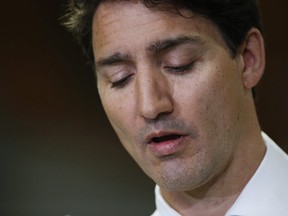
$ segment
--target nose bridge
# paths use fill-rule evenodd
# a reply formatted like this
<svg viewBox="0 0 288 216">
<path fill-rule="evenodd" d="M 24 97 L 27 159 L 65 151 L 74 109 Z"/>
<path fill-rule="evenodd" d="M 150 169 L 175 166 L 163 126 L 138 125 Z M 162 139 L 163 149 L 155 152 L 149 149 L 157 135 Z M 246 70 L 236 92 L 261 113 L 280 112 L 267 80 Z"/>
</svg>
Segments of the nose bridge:
<svg viewBox="0 0 288 216">
<path fill-rule="evenodd" d="M 140 69 L 137 73 L 137 80 L 136 85 L 137 87 L 136 92 L 137 102 L 139 113 L 141 116 L 147 119 L 153 119 L 157 118 L 161 114 L 168 113 L 172 112 L 173 108 L 173 104 L 171 94 L 171 92 L 169 88 L 169 84 L 165 75 L 160 72 L 147 67 Z"/>
</svg>

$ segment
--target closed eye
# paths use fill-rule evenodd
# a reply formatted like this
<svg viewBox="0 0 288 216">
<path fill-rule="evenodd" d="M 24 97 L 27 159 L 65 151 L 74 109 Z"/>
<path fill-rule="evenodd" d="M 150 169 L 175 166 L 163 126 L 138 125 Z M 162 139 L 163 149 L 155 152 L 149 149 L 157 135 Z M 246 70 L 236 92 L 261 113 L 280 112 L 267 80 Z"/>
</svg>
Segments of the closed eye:
<svg viewBox="0 0 288 216">
<path fill-rule="evenodd" d="M 132 77 L 134 75 L 132 74 L 129 75 L 119 80 L 112 82 L 111 83 L 111 88 L 122 88 L 126 86 Z"/>
<path fill-rule="evenodd" d="M 172 66 L 165 66 L 164 69 L 171 73 L 180 74 L 180 75 L 185 73 L 186 72 L 190 71 L 193 67 L 194 65 L 194 61 L 186 65 Z"/>
</svg>

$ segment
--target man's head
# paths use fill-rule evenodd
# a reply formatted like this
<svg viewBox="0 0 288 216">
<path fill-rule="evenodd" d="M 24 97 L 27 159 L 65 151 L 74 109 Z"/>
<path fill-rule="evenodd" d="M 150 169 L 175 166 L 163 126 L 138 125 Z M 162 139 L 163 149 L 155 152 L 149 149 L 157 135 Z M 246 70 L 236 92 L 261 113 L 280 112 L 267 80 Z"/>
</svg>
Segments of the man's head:
<svg viewBox="0 0 288 216">
<path fill-rule="evenodd" d="M 251 162 L 255 159 L 253 153 L 256 147 L 250 144 L 260 130 L 254 108 L 251 90 L 261 78 L 264 68 L 264 47 L 259 25 L 255 1 L 201 1 L 183 1 L 172 10 L 171 3 L 161 3 L 161 9 L 150 3 L 134 1 L 105 1 L 99 4 L 95 12 L 90 15 L 90 27 L 79 28 L 90 41 L 84 42 L 87 50 L 91 49 L 96 68 L 98 90 L 105 111 L 122 144 L 143 170 L 163 189 L 169 191 L 184 191 L 199 188 L 220 177 L 227 176 L 236 170 L 246 169 L 245 161 Z M 236 20 L 234 15 L 238 10 L 242 11 Z M 225 16 L 227 10 L 233 11 L 229 17 Z M 219 26 L 218 22 L 226 24 Z"/>
<path fill-rule="evenodd" d="M 245 39 L 247 32 L 253 27 L 255 27 L 262 31 L 257 4 L 257 0 L 192 0 L 194 1 L 186 0 L 140 0 L 141 3 L 150 8 L 155 8 L 161 10 L 166 10 L 174 12 L 178 12 L 182 9 L 187 9 L 200 16 L 202 16 L 212 21 L 217 26 L 232 54 L 235 55 L 239 46 L 240 46 Z M 94 60 L 92 46 L 92 18 L 99 4 L 103 2 L 113 1 L 116 2 L 122 0 L 71 0 L 68 6 L 68 12 L 65 18 L 65 26 L 71 31 L 82 47 L 84 52 L 87 56 L 90 63 L 94 64 Z"/>
</svg>

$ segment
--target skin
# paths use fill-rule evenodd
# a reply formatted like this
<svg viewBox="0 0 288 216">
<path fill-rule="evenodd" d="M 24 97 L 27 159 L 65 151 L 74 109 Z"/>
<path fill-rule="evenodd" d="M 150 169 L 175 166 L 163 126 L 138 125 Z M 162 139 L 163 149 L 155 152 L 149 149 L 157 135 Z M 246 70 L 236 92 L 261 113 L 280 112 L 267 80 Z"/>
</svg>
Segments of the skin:
<svg viewBox="0 0 288 216">
<path fill-rule="evenodd" d="M 262 37 L 258 30 L 252 28 L 235 58 L 232 56 L 216 26 L 210 21 L 186 11 L 182 12 L 192 18 L 188 19 L 173 13 L 148 9 L 140 3 L 130 1 L 116 2 L 107 1 L 98 7 L 93 19 L 93 45 L 99 94 L 106 113 L 122 144 L 146 174 L 160 186 L 162 194 L 166 201 L 182 215 L 224 215 L 234 202 L 259 165 L 265 152 L 265 147 L 263 143 L 250 89 L 255 86 L 261 78 L 264 68 L 264 47 Z M 172 134 L 177 135 L 176 139 L 169 139 L 159 144 L 152 142 L 152 138 Z"/>
</svg>

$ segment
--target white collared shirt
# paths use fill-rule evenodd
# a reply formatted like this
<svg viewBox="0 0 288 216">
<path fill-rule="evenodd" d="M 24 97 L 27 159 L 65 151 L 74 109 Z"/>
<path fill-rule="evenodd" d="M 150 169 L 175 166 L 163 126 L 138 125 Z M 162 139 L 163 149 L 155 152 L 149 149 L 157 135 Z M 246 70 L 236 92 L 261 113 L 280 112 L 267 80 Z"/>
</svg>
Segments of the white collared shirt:
<svg viewBox="0 0 288 216">
<path fill-rule="evenodd" d="M 263 132 L 261 133 L 267 149 L 265 155 L 258 169 L 245 187 L 233 205 L 224 216 L 288 216 L 288 155 L 281 149 Z M 151 216 L 182 216 L 169 206 L 162 196 L 158 185 L 157 184 L 155 189 L 156 203 L 156 210 Z"/>
</svg>

